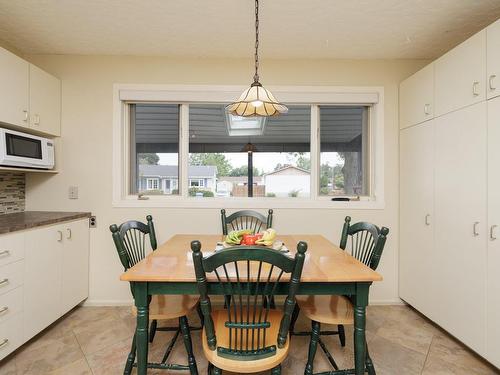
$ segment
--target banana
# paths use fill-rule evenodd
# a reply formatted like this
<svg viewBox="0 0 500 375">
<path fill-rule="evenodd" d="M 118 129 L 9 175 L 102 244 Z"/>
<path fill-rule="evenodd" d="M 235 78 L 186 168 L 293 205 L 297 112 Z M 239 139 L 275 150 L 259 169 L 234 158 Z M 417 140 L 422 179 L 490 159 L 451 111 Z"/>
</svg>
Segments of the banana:
<svg viewBox="0 0 500 375">
<path fill-rule="evenodd" d="M 262 238 L 256 241 L 256 244 L 267 246 L 269 246 L 273 244 L 276 237 L 276 230 L 272 229 L 273 228 L 268 228 L 267 230 L 263 232 Z"/>
</svg>

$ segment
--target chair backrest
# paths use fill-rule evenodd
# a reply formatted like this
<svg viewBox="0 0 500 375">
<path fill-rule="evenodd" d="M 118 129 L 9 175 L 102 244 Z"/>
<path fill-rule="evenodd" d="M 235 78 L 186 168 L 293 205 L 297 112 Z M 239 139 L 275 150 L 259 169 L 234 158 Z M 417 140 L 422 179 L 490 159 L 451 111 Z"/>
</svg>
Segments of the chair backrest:
<svg viewBox="0 0 500 375">
<path fill-rule="evenodd" d="M 191 245 L 195 270 L 200 296 L 200 307 L 203 314 L 208 346 L 211 350 L 217 350 L 219 356 L 239 360 L 254 360 L 268 357 L 276 354 L 276 345 L 266 345 L 266 334 L 271 325 L 268 319 L 271 307 L 271 301 L 278 290 L 281 278 L 284 273 L 289 273 L 290 277 L 288 294 L 285 300 L 277 339 L 278 347 L 282 348 L 286 342 L 292 314 L 295 304 L 295 295 L 298 289 L 308 243 L 299 241 L 294 259 L 276 250 L 257 246 L 234 247 L 223 249 L 203 259 L 201 248 L 201 242 L 193 241 Z M 211 308 L 206 273 L 214 273 L 221 289 L 226 296 L 227 319 L 225 326 L 229 337 L 227 347 L 217 346 L 216 334 L 211 314 Z"/>
<path fill-rule="evenodd" d="M 353 224 L 350 223 L 352 217 L 346 216 L 341 238 L 340 247 L 345 250 L 350 241 L 350 248 L 348 249 L 353 257 L 357 259 L 374 270 L 378 267 L 379 262 L 385 245 L 387 234 L 389 233 L 389 229 L 385 227 L 379 228 L 373 224 L 365 222 L 360 222 Z M 348 240 L 350 236 L 351 241 Z"/>
<path fill-rule="evenodd" d="M 272 227 L 273 214 L 273 210 L 269 208 L 267 217 L 258 212 L 250 210 L 244 210 L 235 212 L 230 215 L 226 217 L 226 211 L 222 208 L 221 213 L 222 231 L 224 235 L 228 235 L 228 228 L 230 232 L 236 230 L 250 229 L 257 233 L 268 228 Z"/>
<path fill-rule="evenodd" d="M 157 243 L 152 216 L 148 215 L 146 218 L 147 224 L 134 220 L 125 222 L 118 226 L 114 224 L 110 226 L 110 230 L 112 233 L 112 237 L 122 264 L 125 271 L 146 257 L 146 236 L 149 236 L 150 245 L 153 251 L 157 249 Z"/>
</svg>

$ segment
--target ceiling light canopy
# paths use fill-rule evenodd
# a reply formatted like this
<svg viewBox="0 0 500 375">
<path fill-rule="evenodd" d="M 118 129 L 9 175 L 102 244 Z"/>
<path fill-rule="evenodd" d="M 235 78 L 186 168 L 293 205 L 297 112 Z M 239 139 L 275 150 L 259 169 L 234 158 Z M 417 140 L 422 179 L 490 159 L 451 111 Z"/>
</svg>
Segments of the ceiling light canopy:
<svg viewBox="0 0 500 375">
<path fill-rule="evenodd" d="M 255 0 L 255 69 L 254 80 L 250 87 L 243 92 L 237 101 L 227 106 L 227 110 L 230 114 L 244 117 L 259 116 L 267 117 L 268 116 L 276 116 L 287 112 L 289 108 L 277 101 L 270 91 L 266 90 L 259 81 L 258 69 L 259 65 L 259 57 L 258 53 L 259 41 L 259 19 L 258 15 L 259 9 L 259 0 Z"/>
</svg>

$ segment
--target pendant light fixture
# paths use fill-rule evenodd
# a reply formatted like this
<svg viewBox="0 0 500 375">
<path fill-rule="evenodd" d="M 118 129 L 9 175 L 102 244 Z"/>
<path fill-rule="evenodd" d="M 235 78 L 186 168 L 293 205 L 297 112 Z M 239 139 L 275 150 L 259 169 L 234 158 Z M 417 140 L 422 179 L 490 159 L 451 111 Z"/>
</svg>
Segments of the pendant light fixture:
<svg viewBox="0 0 500 375">
<path fill-rule="evenodd" d="M 232 115 L 246 117 L 257 116 L 261 116 L 265 117 L 270 116 L 275 116 L 288 112 L 288 108 L 284 105 L 278 102 L 273 95 L 269 91 L 265 89 L 259 81 L 258 69 L 259 67 L 259 57 L 258 53 L 259 43 L 259 0 L 255 0 L 255 69 L 254 80 L 250 87 L 244 91 L 236 102 L 232 103 L 226 107 L 227 111 Z"/>
</svg>

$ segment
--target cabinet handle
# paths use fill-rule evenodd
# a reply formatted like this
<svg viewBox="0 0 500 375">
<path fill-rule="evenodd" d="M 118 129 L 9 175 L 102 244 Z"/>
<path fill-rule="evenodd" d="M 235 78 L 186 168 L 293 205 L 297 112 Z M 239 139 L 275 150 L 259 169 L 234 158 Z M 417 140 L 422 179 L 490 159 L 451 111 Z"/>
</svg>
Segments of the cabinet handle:
<svg viewBox="0 0 500 375">
<path fill-rule="evenodd" d="M 27 110 L 23 110 L 24 116 L 24 117 L 23 121 L 26 122 L 29 120 L 29 114 Z"/>
<path fill-rule="evenodd" d="M 479 232 L 477 231 L 477 227 L 480 223 L 481 222 L 476 222 L 478 221 L 474 222 L 473 227 L 473 235 L 475 236 L 479 236 Z"/>
<path fill-rule="evenodd" d="M 34 125 L 39 125 L 40 123 L 40 115 L 36 114 L 34 116 L 34 122 L 33 120 Z"/>
<path fill-rule="evenodd" d="M 68 232 L 67 239 L 71 239 L 72 237 L 72 232 L 70 228 L 67 228 L 67 234 Z"/>
<path fill-rule="evenodd" d="M 59 230 L 57 231 L 58 235 L 58 240 L 56 241 L 61 242 L 63 238 L 63 234 L 62 231 Z"/>
<path fill-rule="evenodd" d="M 5 251 L 0 251 L 0 257 L 5 256 L 6 256 L 10 255 L 10 251 L 8 250 L 3 250 Z"/>
<path fill-rule="evenodd" d="M 7 346 L 7 344 L 9 340 L 7 339 L 5 339 L 1 341 L 0 344 L 0 348 L 3 348 L 6 344 Z"/>
<path fill-rule="evenodd" d="M 472 86 L 472 90 L 473 96 L 479 96 L 478 87 L 479 87 L 479 83 L 478 81 L 474 81 Z"/>
<path fill-rule="evenodd" d="M 7 311 L 9 308 L 8 306 L 3 306 L 5 307 L 0 308 L 0 314 L 1 314 Z"/>
<path fill-rule="evenodd" d="M 493 84 L 493 80 L 497 77 L 495 76 L 497 75 L 494 74 L 490 75 L 489 80 L 489 89 L 492 91 L 496 89 L 496 88 Z"/>
<path fill-rule="evenodd" d="M 424 111 L 425 115 L 430 115 L 430 104 L 425 104 L 424 107 Z"/>
<path fill-rule="evenodd" d="M 430 219 L 430 214 L 426 214 L 428 215 L 425 215 L 425 225 L 429 226 L 430 224 L 429 217 Z"/>
<path fill-rule="evenodd" d="M 0 280 L 0 287 L 5 285 L 8 284 L 9 280 L 10 279 L 6 278 L 2 280 Z"/>
<path fill-rule="evenodd" d="M 490 228 L 490 240 L 492 240 L 492 241 L 497 239 L 497 238 L 494 234 L 495 229 L 499 226 L 497 225 L 492 225 Z"/>
</svg>

